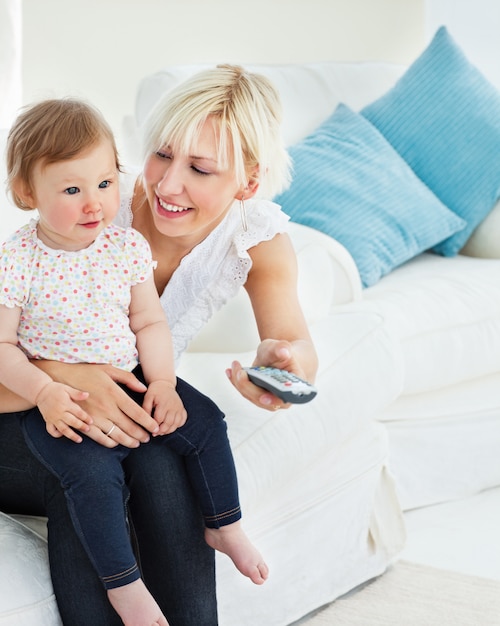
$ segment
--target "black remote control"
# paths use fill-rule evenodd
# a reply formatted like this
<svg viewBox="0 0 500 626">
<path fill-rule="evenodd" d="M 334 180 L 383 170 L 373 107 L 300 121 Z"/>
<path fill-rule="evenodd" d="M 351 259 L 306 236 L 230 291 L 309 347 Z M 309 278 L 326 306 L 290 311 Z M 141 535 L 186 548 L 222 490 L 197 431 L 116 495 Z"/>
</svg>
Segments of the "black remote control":
<svg viewBox="0 0 500 626">
<path fill-rule="evenodd" d="M 312 385 L 294 374 L 287 371 L 270 367 L 258 366 L 244 368 L 250 380 L 256 385 L 269 391 L 287 403 L 306 403 L 313 399 L 317 394 L 317 389 Z"/>
</svg>

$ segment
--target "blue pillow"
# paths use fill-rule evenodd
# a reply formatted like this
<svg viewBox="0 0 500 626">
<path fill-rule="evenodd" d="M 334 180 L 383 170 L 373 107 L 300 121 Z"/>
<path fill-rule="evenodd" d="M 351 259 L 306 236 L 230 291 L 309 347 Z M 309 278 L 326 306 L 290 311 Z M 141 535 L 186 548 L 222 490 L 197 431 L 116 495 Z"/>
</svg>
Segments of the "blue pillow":
<svg viewBox="0 0 500 626">
<path fill-rule="evenodd" d="M 500 94 L 466 58 L 444 27 L 440 27 L 426 50 L 409 68 L 392 89 L 379 99 L 362 110 L 362 114 L 380 131 L 418 176 L 442 202 L 468 223 L 465 228 L 434 248 L 436 252 L 448 256 L 455 255 L 462 248 L 473 231 L 492 209 L 500 195 Z"/>
<path fill-rule="evenodd" d="M 309 136 L 289 149 L 294 166 L 294 176 L 290 188 L 275 198 L 292 220 L 314 228 L 331 236 L 345 246 L 356 262 L 364 287 L 372 285 L 397 266 L 463 228 L 465 223 L 438 200 L 376 129 L 363 117 L 341 103 L 331 116 Z"/>
</svg>

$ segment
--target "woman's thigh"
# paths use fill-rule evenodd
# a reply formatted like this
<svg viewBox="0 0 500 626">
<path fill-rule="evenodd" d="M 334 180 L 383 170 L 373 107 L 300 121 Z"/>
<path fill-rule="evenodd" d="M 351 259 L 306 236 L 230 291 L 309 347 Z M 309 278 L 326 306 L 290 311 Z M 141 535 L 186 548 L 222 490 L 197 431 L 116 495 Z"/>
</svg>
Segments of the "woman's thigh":
<svg viewBox="0 0 500 626">
<path fill-rule="evenodd" d="M 33 515 L 46 515 L 45 494 L 48 484 L 55 484 L 56 480 L 32 454 L 26 444 L 21 428 L 20 414 L 16 413 L 0 414 L 0 508 L 3 512 Z"/>
<path fill-rule="evenodd" d="M 64 624 L 75 626 L 118 626 L 121 622 L 109 603 L 103 586 L 89 560 L 74 530 L 68 511 L 64 494 L 57 478 L 50 473 L 33 455 L 25 442 L 21 427 L 19 414 L 0 414 L 0 510 L 9 513 L 36 515 L 47 515 L 49 519 L 49 555 L 52 580 L 58 605 Z"/>
</svg>

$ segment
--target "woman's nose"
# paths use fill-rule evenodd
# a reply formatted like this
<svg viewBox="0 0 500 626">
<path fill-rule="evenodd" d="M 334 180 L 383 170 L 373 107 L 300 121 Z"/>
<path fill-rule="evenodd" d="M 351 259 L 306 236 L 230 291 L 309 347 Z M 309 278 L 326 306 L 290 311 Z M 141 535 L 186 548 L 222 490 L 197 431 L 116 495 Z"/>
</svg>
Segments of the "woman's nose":
<svg viewBox="0 0 500 626">
<path fill-rule="evenodd" d="M 183 189 L 183 184 L 180 169 L 175 163 L 171 163 L 165 170 L 161 178 L 158 183 L 157 188 L 160 194 L 164 196 L 171 195 L 177 195 L 181 193 Z"/>
</svg>

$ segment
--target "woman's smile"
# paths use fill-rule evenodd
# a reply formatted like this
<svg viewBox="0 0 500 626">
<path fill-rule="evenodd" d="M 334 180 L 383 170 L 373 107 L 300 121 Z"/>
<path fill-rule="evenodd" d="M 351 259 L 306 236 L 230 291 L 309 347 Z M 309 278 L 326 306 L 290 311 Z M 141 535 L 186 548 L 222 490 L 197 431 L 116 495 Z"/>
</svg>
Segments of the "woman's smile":
<svg viewBox="0 0 500 626">
<path fill-rule="evenodd" d="M 192 210 L 188 207 L 180 206 L 176 204 L 169 203 L 163 200 L 158 196 L 156 196 L 157 204 L 157 208 L 160 215 L 170 217 L 176 217 L 186 213 Z"/>
</svg>

